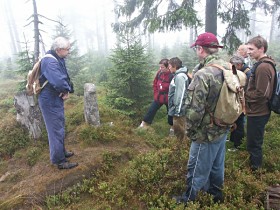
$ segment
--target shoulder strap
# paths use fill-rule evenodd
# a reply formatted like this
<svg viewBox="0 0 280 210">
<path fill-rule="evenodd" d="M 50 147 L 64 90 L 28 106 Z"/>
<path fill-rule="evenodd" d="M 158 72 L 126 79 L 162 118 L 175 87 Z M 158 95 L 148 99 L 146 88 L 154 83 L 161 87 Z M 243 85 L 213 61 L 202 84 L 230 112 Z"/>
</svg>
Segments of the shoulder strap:
<svg viewBox="0 0 280 210">
<path fill-rule="evenodd" d="M 161 78 L 160 77 L 162 73 L 161 70 L 158 70 L 156 74 L 157 79 L 160 80 Z"/>
<path fill-rule="evenodd" d="M 174 75 L 171 73 L 169 74 L 168 79 L 169 80 L 165 80 L 165 78 L 161 78 L 161 75 L 165 74 L 164 73 L 164 71 L 163 73 L 160 69 L 157 74 L 157 79 L 163 82 L 164 83 L 170 83 L 173 78 Z"/>
<path fill-rule="evenodd" d="M 42 59 L 46 57 L 54 58 L 57 62 L 58 61 L 57 58 L 56 58 L 51 54 L 45 54 Z M 41 89 L 42 89 L 47 85 L 48 81 L 47 79 L 42 85 Z"/>
<path fill-rule="evenodd" d="M 275 64 L 270 61 L 266 60 L 262 61 L 260 61 L 260 63 L 265 62 L 263 63 L 268 63 L 272 65 L 275 70 Z"/>
<path fill-rule="evenodd" d="M 218 64 L 210 63 L 212 64 L 205 65 L 208 66 L 212 66 L 218 68 L 220 70 L 226 70 L 224 67 Z M 229 62 L 229 68 L 232 69 L 232 66 Z"/>
<path fill-rule="evenodd" d="M 251 70 L 249 67 L 247 68 L 243 71 L 244 74 L 245 72 L 245 74 Z"/>
<path fill-rule="evenodd" d="M 266 63 L 267 63 L 271 64 L 273 68 L 275 73 L 274 80 L 273 90 L 272 95 L 270 99 L 271 101 L 274 97 L 276 88 L 277 88 L 277 80 L 278 82 L 277 74 L 276 65 L 270 61 L 266 60 L 262 61 L 260 61 L 260 63 L 258 65 L 263 62 Z"/>
<path fill-rule="evenodd" d="M 262 60 L 264 61 L 259 61 L 256 63 L 255 64 L 253 67 L 255 69 L 255 73 L 256 71 L 258 66 L 262 63 L 266 63 L 271 64 L 275 71 L 276 71 L 276 69 L 275 64 L 270 61 L 266 60 Z"/>
<path fill-rule="evenodd" d="M 46 57 L 54 58 L 56 60 L 58 59 L 51 54 L 45 54 L 42 59 Z"/>
</svg>

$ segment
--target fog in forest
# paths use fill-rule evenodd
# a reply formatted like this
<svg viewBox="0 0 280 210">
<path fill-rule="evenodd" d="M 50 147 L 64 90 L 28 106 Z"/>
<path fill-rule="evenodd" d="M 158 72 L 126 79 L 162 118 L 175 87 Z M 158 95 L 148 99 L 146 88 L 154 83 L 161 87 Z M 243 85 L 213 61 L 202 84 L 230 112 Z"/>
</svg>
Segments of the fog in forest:
<svg viewBox="0 0 280 210">
<path fill-rule="evenodd" d="M 107 36 L 106 45 L 110 50 L 114 45 L 116 41 L 116 35 L 113 33 L 111 25 L 115 22 L 116 17 L 113 11 L 114 7 L 114 0 L 104 0 L 100 1 L 92 0 L 36 0 L 38 14 L 45 16 L 40 18 L 41 23 L 39 27 L 40 27 L 42 38 L 47 50 L 49 49 L 54 31 L 57 22 L 51 21 L 53 20 L 57 21 L 60 17 L 63 23 L 72 33 L 72 39 L 77 41 L 77 45 L 81 54 L 85 53 L 89 50 L 100 50 L 101 44 L 105 44 L 102 38 L 106 32 Z M 33 13 L 33 5 L 31 0 L 1 0 L 0 8 L 2 16 L 0 20 L 1 32 L 1 48 L 0 57 L 9 57 L 13 55 L 14 51 L 19 52 L 23 44 L 17 43 L 17 49 L 13 49 L 11 42 L 12 38 L 24 42 L 24 36 L 26 40 L 32 44 L 33 40 L 33 23 L 29 24 L 31 20 L 29 18 Z M 187 31 L 180 31 L 182 32 L 158 33 L 152 38 L 155 40 L 163 40 L 158 43 L 162 46 L 165 45 L 170 45 L 179 39 L 184 43 L 187 39 Z M 102 43 L 98 42 L 98 40 L 102 40 Z"/>
<path fill-rule="evenodd" d="M 115 2 L 119 3 L 122 0 L 104 0 L 100 1 L 94 0 L 37 0 L 37 12 L 41 15 L 40 20 L 43 23 L 39 25 L 42 38 L 45 45 L 45 51 L 50 48 L 51 41 L 54 35 L 54 30 L 58 21 L 60 17 L 62 22 L 72 33 L 72 41 L 77 40 L 77 44 L 80 54 L 84 54 L 90 50 L 102 51 L 106 47 L 107 51 L 113 48 L 116 41 L 116 35 L 113 33 L 111 25 L 116 21 L 116 17 L 113 11 Z M 30 49 L 33 49 L 32 45 L 34 36 L 33 31 L 33 24 L 29 18 L 33 13 L 33 4 L 31 0 L 0 0 L 0 7 L 1 17 L 0 21 L 1 33 L 1 47 L 0 58 L 7 58 L 11 57 L 22 50 L 24 40 L 30 43 Z M 152 36 L 153 46 L 159 51 L 162 46 L 171 46 L 175 43 L 189 43 L 188 30 L 186 29 L 180 31 L 165 33 L 156 33 Z M 271 19 L 271 15 L 265 16 L 259 12 L 251 19 L 254 21 L 256 34 L 260 34 L 266 38 L 269 38 L 269 30 Z M 218 27 L 218 37 L 221 38 L 225 32 L 225 25 L 219 22 Z M 204 17 L 204 4 L 200 3 L 196 5 L 202 21 Z M 204 28 L 199 28 L 198 33 L 204 32 Z M 240 35 L 241 40 L 246 40 L 247 37 Z M 143 41 L 147 43 L 147 37 L 143 35 Z M 18 40 L 15 47 L 12 40 Z M 44 53 L 44 48 L 40 51 Z"/>
</svg>

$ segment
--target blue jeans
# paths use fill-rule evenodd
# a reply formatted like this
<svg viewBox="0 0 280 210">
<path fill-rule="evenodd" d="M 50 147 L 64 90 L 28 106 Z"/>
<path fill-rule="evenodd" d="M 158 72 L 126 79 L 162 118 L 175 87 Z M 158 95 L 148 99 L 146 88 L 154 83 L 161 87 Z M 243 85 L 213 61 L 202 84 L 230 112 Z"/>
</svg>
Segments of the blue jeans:
<svg viewBox="0 0 280 210">
<path fill-rule="evenodd" d="M 262 164 L 262 148 L 264 136 L 264 132 L 265 126 L 270 118 L 270 114 L 262 116 L 247 116 L 247 151 L 249 152 L 250 156 L 250 167 L 254 170 L 258 169 Z"/>
<path fill-rule="evenodd" d="M 184 202 L 195 201 L 198 191 L 204 190 L 214 196 L 214 200 L 222 200 L 222 189 L 224 181 L 224 173 L 225 151 L 225 144 L 227 136 L 227 132 L 216 140 L 211 142 L 202 143 L 198 143 L 194 141 L 191 144 L 189 155 L 187 179 L 187 187 L 185 195 L 183 197 Z"/>
<path fill-rule="evenodd" d="M 168 112 L 168 104 L 161 104 L 156 101 L 153 101 L 148 110 L 148 111 L 144 117 L 143 121 L 147 123 L 152 124 L 152 122 L 157 112 L 161 107 L 163 105 L 165 105 L 167 110 L 167 114 Z M 168 124 L 172 126 L 173 124 L 173 117 L 168 115 Z"/>
</svg>

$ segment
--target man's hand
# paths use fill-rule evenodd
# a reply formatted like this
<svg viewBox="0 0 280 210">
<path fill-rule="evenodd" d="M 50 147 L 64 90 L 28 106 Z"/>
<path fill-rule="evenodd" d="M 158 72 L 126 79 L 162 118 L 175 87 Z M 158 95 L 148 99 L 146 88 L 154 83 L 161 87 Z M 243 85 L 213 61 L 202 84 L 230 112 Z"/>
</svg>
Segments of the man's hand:
<svg viewBox="0 0 280 210">
<path fill-rule="evenodd" d="M 59 97 L 60 97 L 64 100 L 68 99 L 69 97 L 69 93 L 60 93 Z"/>
</svg>

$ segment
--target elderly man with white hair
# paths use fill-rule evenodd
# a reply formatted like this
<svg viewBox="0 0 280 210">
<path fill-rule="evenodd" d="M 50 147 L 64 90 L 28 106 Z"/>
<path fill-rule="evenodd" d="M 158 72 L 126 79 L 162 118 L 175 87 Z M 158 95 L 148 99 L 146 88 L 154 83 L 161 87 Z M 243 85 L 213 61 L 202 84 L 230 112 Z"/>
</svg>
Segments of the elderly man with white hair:
<svg viewBox="0 0 280 210">
<path fill-rule="evenodd" d="M 66 151 L 64 143 L 65 135 L 65 126 L 64 105 L 64 101 L 69 97 L 69 93 L 74 92 L 68 73 L 64 60 L 69 53 L 70 49 L 70 44 L 69 40 L 63 37 L 59 37 L 54 40 L 51 49 L 46 53 L 51 55 L 57 59 L 50 57 L 46 57 L 42 59 L 41 64 L 41 74 L 39 79 L 41 85 L 47 81 L 48 81 L 42 90 L 40 94 L 38 99 L 40 108 L 42 112 L 48 135 L 51 162 L 56 165 L 60 169 L 70 169 L 75 167 L 79 164 L 70 162 L 66 159 L 74 155 L 74 152 Z"/>
</svg>

